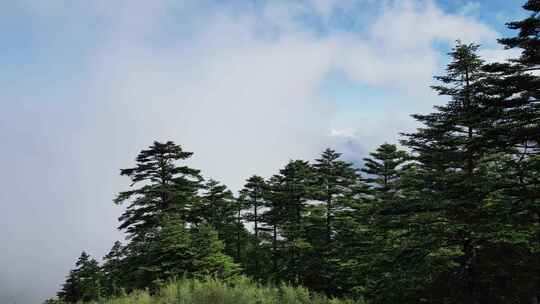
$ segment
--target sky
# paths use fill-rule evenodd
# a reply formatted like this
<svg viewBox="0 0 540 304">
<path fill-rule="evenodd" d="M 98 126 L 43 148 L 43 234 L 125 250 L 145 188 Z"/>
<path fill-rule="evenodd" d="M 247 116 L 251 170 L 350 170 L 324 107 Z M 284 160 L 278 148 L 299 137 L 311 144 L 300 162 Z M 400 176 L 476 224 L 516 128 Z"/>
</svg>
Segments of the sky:
<svg viewBox="0 0 540 304">
<path fill-rule="evenodd" d="M 357 163 L 379 144 L 398 141 L 400 132 L 412 131 L 418 126 L 409 114 L 426 112 L 446 101 L 429 90 L 433 76 L 444 72 L 448 52 L 456 39 L 482 44 L 481 54 L 487 61 L 499 61 L 517 55 L 496 45 L 496 38 L 514 35 L 504 27 L 505 22 L 522 18 L 521 0 L 158 0 L 149 1 L 0 0 L 0 245 L 0 303 L 39 303 L 56 292 L 83 249 L 98 258 L 106 254 L 114 241 L 123 239 L 123 234 L 116 229 L 122 208 L 111 203 L 117 193 L 128 188 L 130 183 L 119 175 L 119 169 L 132 166 L 137 153 L 155 140 L 172 140 L 195 153 L 189 164 L 201 170 L 204 176 L 218 179 L 237 191 L 251 174 L 270 176 L 291 159 L 313 159 L 327 146 L 342 152 L 347 160 Z"/>
</svg>

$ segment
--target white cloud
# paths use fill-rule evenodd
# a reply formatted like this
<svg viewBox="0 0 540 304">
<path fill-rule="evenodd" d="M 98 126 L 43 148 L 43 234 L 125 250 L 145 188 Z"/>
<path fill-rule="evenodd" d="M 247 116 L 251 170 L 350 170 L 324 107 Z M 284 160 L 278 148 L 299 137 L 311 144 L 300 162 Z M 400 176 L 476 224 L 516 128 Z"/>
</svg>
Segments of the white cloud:
<svg viewBox="0 0 540 304">
<path fill-rule="evenodd" d="M 517 49 L 505 49 L 501 48 L 499 49 L 493 48 L 495 49 L 483 49 L 479 51 L 479 55 L 487 62 L 505 62 L 510 59 L 517 58 L 520 56 L 520 51 Z"/>
<path fill-rule="evenodd" d="M 465 15 L 473 15 L 477 14 L 480 10 L 481 9 L 481 5 L 480 2 L 467 2 L 466 4 L 462 6 L 460 10 L 460 14 Z"/>
<path fill-rule="evenodd" d="M 494 41 L 497 36 L 496 32 L 492 30 L 486 25 L 466 16 L 448 14 L 444 12 L 431 1 L 399 1 L 387 6 L 383 14 L 377 21 L 372 32 L 373 39 L 387 48 L 392 49 L 396 49 L 405 52 L 429 47 L 433 42 L 440 41 L 450 42 L 460 39 L 466 42 L 474 41 L 478 42 L 489 41 Z"/>
</svg>

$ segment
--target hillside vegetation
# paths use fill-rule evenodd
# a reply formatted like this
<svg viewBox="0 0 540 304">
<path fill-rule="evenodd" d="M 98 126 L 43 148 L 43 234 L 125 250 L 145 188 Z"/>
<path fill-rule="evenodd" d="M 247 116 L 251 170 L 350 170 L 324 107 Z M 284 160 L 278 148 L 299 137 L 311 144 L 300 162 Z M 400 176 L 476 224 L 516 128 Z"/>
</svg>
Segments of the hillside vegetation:
<svg viewBox="0 0 540 304">
<path fill-rule="evenodd" d="M 293 287 L 283 284 L 278 286 L 262 285 L 255 283 L 244 277 L 238 277 L 226 283 L 221 280 L 208 277 L 204 279 L 186 279 L 173 281 L 163 286 L 157 294 L 152 295 L 147 291 L 136 291 L 130 294 L 108 299 L 100 300 L 92 303 L 107 304 L 167 304 L 171 303 L 184 304 L 277 304 L 346 304 L 362 303 L 350 300 L 329 299 L 325 296 L 313 293 L 302 287 Z"/>
</svg>

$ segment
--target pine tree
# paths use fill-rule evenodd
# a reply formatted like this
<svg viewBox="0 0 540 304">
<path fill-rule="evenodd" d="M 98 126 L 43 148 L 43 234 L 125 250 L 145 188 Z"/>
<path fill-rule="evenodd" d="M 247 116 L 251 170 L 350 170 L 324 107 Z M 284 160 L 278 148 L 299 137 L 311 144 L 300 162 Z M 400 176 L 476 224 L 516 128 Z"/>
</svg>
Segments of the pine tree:
<svg viewBox="0 0 540 304">
<path fill-rule="evenodd" d="M 237 202 L 231 191 L 224 185 L 217 181 L 210 179 L 204 185 L 204 191 L 202 194 L 198 205 L 191 210 L 192 217 L 196 223 L 204 223 L 209 224 L 212 228 L 218 232 L 219 238 L 225 243 L 225 252 L 232 257 L 237 257 L 238 242 L 237 233 L 243 233 L 243 225 L 237 227 Z"/>
<path fill-rule="evenodd" d="M 168 215 L 162 219 L 162 227 L 157 233 L 156 237 L 147 249 L 150 262 L 144 266 L 145 274 L 145 278 L 147 286 L 158 287 L 163 283 L 172 278 L 179 278 L 189 275 L 195 271 L 194 265 L 194 256 L 190 232 L 181 216 L 177 215 Z"/>
<path fill-rule="evenodd" d="M 248 264 L 247 251 L 248 244 L 249 238 L 249 233 L 246 229 L 243 222 L 244 217 L 243 212 L 246 208 L 246 203 L 244 199 L 240 197 L 234 199 L 232 208 L 234 211 L 234 221 L 230 228 L 229 232 L 226 238 L 230 244 L 230 249 L 228 249 L 226 245 L 225 251 L 228 255 L 234 257 L 234 261 L 244 266 Z"/>
<path fill-rule="evenodd" d="M 356 170 L 352 164 L 341 160 L 341 154 L 331 149 L 326 149 L 313 165 L 314 180 L 313 193 L 313 198 L 322 204 L 315 206 L 311 206 L 308 218 L 310 222 L 308 233 L 308 240 L 312 245 L 315 252 L 311 275 L 312 286 L 318 282 L 315 289 L 325 291 L 330 294 L 336 294 L 335 275 L 337 271 L 336 267 L 339 263 L 339 252 L 340 244 L 333 244 L 337 235 L 343 233 L 344 223 L 344 216 L 350 208 L 359 186 L 360 180 Z"/>
<path fill-rule="evenodd" d="M 540 0 L 528 0 L 523 6 L 523 8 L 531 13 L 529 17 L 520 21 L 510 22 L 508 25 L 509 29 L 520 31 L 517 37 L 499 39 L 499 42 L 508 48 L 520 48 L 522 51 L 521 57 L 517 60 L 515 62 L 527 68 L 536 70 L 540 68 L 538 65 L 540 64 L 540 41 L 539 37 L 540 21 Z"/>
<path fill-rule="evenodd" d="M 392 298 L 391 294 L 397 295 L 399 289 L 387 287 L 391 292 L 380 286 L 392 286 L 396 279 L 392 275 L 396 267 L 392 266 L 392 255 L 401 245 L 393 239 L 406 231 L 400 222 L 400 217 L 396 212 L 401 209 L 402 185 L 402 177 L 409 168 L 408 161 L 410 157 L 405 151 L 398 149 L 396 145 L 385 143 L 369 154 L 370 158 L 364 158 L 364 167 L 360 170 L 368 175 L 361 180 L 366 184 L 361 185 L 347 218 L 347 224 L 344 228 L 340 240 L 341 263 L 340 279 L 342 289 L 347 290 L 353 289 L 355 293 L 359 293 L 366 297 L 370 297 L 375 303 L 380 291 L 383 301 L 392 302 L 398 299 L 403 300 L 401 295 Z"/>
<path fill-rule="evenodd" d="M 201 187 L 202 178 L 199 171 L 186 166 L 177 166 L 176 161 L 188 159 L 193 153 L 184 151 L 181 147 L 170 141 L 165 143 L 156 142 L 146 150 L 142 150 L 136 159 L 137 163 L 136 167 L 121 170 L 121 174 L 129 177 L 132 182 L 132 186 L 136 184 L 143 184 L 138 189 L 121 192 L 115 200 L 115 203 L 120 204 L 130 200 L 129 206 L 120 218 L 122 223 L 119 228 L 124 229 L 132 238 L 143 239 L 156 228 L 160 226 L 161 218 L 167 214 L 180 214 L 187 222 L 189 209 L 198 201 L 198 191 Z"/>
<path fill-rule="evenodd" d="M 65 282 L 62 286 L 61 290 L 59 291 L 57 295 L 60 300 L 69 303 L 75 303 L 79 301 L 82 297 L 82 292 L 78 281 L 77 274 L 76 270 L 70 270 L 69 274 Z"/>
<path fill-rule="evenodd" d="M 286 201 L 282 198 L 284 198 L 283 194 L 280 190 L 280 177 L 276 175 L 272 177 L 267 181 L 266 186 L 264 205 L 265 210 L 261 218 L 264 223 L 264 227 L 263 230 L 270 234 L 270 249 L 269 247 L 270 255 L 271 267 L 268 271 L 271 275 L 269 279 L 271 280 L 275 280 L 279 279 L 280 267 L 282 258 L 280 248 L 280 237 L 281 235 L 280 230 L 285 220 L 284 216 L 286 208 L 285 207 Z"/>
<path fill-rule="evenodd" d="M 104 293 L 109 296 L 114 296 L 119 295 L 122 289 L 125 272 L 124 257 L 124 248 L 120 241 L 116 241 L 107 255 L 103 259 L 102 271 L 104 276 L 103 285 Z"/>
<path fill-rule="evenodd" d="M 408 161 L 409 157 L 405 151 L 398 149 L 396 145 L 385 143 L 378 147 L 375 152 L 370 153 L 370 158 L 364 158 L 364 168 L 361 170 L 369 176 L 364 180 L 375 188 L 375 192 L 383 196 L 391 195 L 397 191 L 396 183 L 399 179 L 402 170 L 405 163 Z"/>
<path fill-rule="evenodd" d="M 540 222 L 540 184 L 538 178 L 540 170 L 540 77 L 538 73 L 540 69 L 540 0 L 530 0 L 522 7 L 530 13 L 529 17 L 508 24 L 509 29 L 519 31 L 515 37 L 499 39 L 499 42 L 509 49 L 516 49 L 521 51 L 519 58 L 503 63 L 489 64 L 484 70 L 491 73 L 488 82 L 490 86 L 486 93 L 486 104 L 494 114 L 489 120 L 493 128 L 484 134 L 485 138 L 496 145 L 498 154 L 484 170 L 496 178 L 492 185 L 495 190 L 490 196 L 490 203 L 502 216 L 496 217 L 500 223 L 498 232 L 504 242 L 520 249 L 527 239 L 529 260 L 534 261 L 526 267 L 535 273 L 528 282 L 535 282 L 534 288 L 522 292 L 530 294 L 531 303 L 537 303 L 540 298 L 537 294 L 540 289 L 540 269 L 537 264 L 540 241 L 538 226 Z M 512 251 L 505 254 L 510 257 Z"/>
<path fill-rule="evenodd" d="M 363 252 L 360 259 L 352 259 L 358 267 L 357 272 L 364 277 L 356 280 L 370 286 L 367 288 L 378 288 L 378 284 L 384 284 L 393 278 L 388 278 L 391 272 L 387 267 L 391 255 L 397 243 L 394 239 L 406 231 L 400 222 L 400 216 L 398 211 L 402 208 L 403 187 L 404 181 L 403 177 L 409 172 L 410 168 L 407 164 L 410 157 L 407 152 L 398 149 L 396 145 L 385 143 L 378 147 L 375 151 L 370 153 L 370 158 L 364 158 L 364 166 L 361 170 L 369 176 L 363 180 L 370 185 L 370 191 L 366 191 L 369 195 L 363 198 L 364 204 L 359 205 L 356 212 L 360 218 L 357 220 L 360 240 L 364 247 L 356 250 Z M 364 256 L 368 256 L 367 261 Z"/>
<path fill-rule="evenodd" d="M 527 156 L 540 154 L 540 102 L 540 77 L 537 73 L 540 69 L 540 2 L 536 0 L 530 0 L 522 7 L 531 14 L 523 20 L 508 23 L 509 29 L 518 30 L 517 37 L 499 39 L 500 43 L 508 49 L 517 49 L 522 51 L 519 58 L 511 60 L 506 63 L 497 63 L 488 65 L 485 69 L 493 74 L 490 80 L 491 90 L 486 93 L 492 97 L 488 99 L 489 105 L 498 115 L 489 121 L 495 126 L 490 139 L 496 142 L 499 147 L 507 146 L 511 148 L 518 148 L 517 152 Z"/>
<path fill-rule="evenodd" d="M 482 206 L 487 194 L 481 186 L 484 178 L 478 172 L 478 163 L 489 152 L 489 147 L 483 144 L 482 139 L 479 135 L 484 129 L 490 127 L 486 123 L 484 107 L 480 97 L 484 84 L 483 62 L 476 53 L 478 45 L 463 45 L 459 42 L 450 54 L 452 61 L 448 66 L 446 75 L 435 78 L 443 83 L 432 88 L 441 95 L 449 96 L 451 99 L 447 105 L 436 107 L 437 112 L 426 115 L 414 115 L 412 116 L 425 125 L 415 133 L 406 134 L 407 139 L 402 142 L 413 150 L 421 171 L 425 196 L 421 205 L 416 207 L 411 225 L 423 225 L 422 229 L 417 229 L 419 245 L 424 244 L 415 254 L 421 256 L 437 257 L 437 263 L 448 263 L 447 259 L 458 260 L 466 283 L 465 293 L 462 300 L 467 303 L 476 304 L 479 300 L 477 261 L 477 250 L 481 240 L 481 218 L 483 214 Z M 442 269 L 438 271 L 452 271 L 449 269 Z"/>
<path fill-rule="evenodd" d="M 251 258 L 253 266 L 252 270 L 248 269 L 249 272 L 257 278 L 260 274 L 260 269 L 259 265 L 260 259 L 260 245 L 261 241 L 260 236 L 260 231 L 262 219 L 263 208 L 265 204 L 264 200 L 266 184 L 263 178 L 255 175 L 249 178 L 240 193 L 240 199 L 244 202 L 246 210 L 244 217 L 248 222 L 253 223 L 254 235 L 254 251 Z"/>
<path fill-rule="evenodd" d="M 200 225 L 192 230 L 193 266 L 193 270 L 192 275 L 200 277 L 209 275 L 227 279 L 239 273 L 240 269 L 239 265 L 235 263 L 231 257 L 223 253 L 224 247 L 223 243 L 219 238 L 217 232 L 208 225 Z"/>
<path fill-rule="evenodd" d="M 305 219 L 308 209 L 308 202 L 313 198 L 313 190 L 312 188 L 314 179 L 312 166 L 307 162 L 300 160 L 295 160 L 288 163 L 275 178 L 274 191 L 275 197 L 282 205 L 281 235 L 284 239 L 283 244 L 287 246 L 287 250 L 285 251 L 284 264 L 280 277 L 286 281 L 296 284 L 303 283 L 302 270 L 304 263 L 303 257 L 312 249 L 310 244 L 305 241 L 306 235 Z"/>
<path fill-rule="evenodd" d="M 71 270 L 66 281 L 63 285 L 61 290 L 58 294 L 58 298 L 62 301 L 69 303 L 75 303 L 80 301 L 85 302 L 94 301 L 100 299 L 102 292 L 102 274 L 98 262 L 90 257 L 87 253 L 83 251 L 75 264 L 76 268 Z"/>
<path fill-rule="evenodd" d="M 192 208 L 200 203 L 199 191 L 202 187 L 202 178 L 199 171 L 184 165 L 179 165 L 178 162 L 190 158 L 193 153 L 184 151 L 181 147 L 170 141 L 165 143 L 155 142 L 147 149 L 140 152 L 136 159 L 136 167 L 121 170 L 121 174 L 129 177 L 132 182 L 131 186 L 140 185 L 139 187 L 128 191 L 120 192 L 115 200 L 117 204 L 129 203 L 125 211 L 119 219 L 121 223 L 120 228 L 127 232 L 129 241 L 124 249 L 125 281 L 124 287 L 127 291 L 152 286 L 155 281 L 160 279 L 159 271 L 162 266 L 151 256 L 157 252 L 150 250 L 160 241 L 164 224 L 171 218 L 178 219 L 180 223 L 187 225 L 195 220 L 190 217 Z"/>
<path fill-rule="evenodd" d="M 340 160 L 341 154 L 330 149 L 326 149 L 313 165 L 314 169 L 316 188 L 316 198 L 325 204 L 326 240 L 328 244 L 332 241 L 334 230 L 333 221 L 337 213 L 347 207 L 347 201 L 354 192 L 354 188 L 358 183 L 358 176 L 351 163 Z"/>
<path fill-rule="evenodd" d="M 195 206 L 193 209 L 193 218 L 197 218 L 196 222 L 200 222 L 202 221 L 210 225 L 214 229 L 219 232 L 224 226 L 234 221 L 233 219 L 234 215 L 233 201 L 234 199 L 232 192 L 226 186 L 215 180 L 211 179 L 203 185 L 204 192 L 201 197 L 199 205 Z"/>
</svg>

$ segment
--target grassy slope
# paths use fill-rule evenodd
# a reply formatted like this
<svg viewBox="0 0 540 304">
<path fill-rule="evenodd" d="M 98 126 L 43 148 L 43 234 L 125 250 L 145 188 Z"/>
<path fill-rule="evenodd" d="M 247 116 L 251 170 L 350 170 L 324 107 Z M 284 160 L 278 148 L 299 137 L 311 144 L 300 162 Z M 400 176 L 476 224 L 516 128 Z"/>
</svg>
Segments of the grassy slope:
<svg viewBox="0 0 540 304">
<path fill-rule="evenodd" d="M 212 278 L 201 280 L 181 280 L 172 282 L 164 286 L 157 295 L 151 296 L 146 292 L 135 292 L 129 295 L 99 302 L 101 304 L 167 304 L 171 303 L 184 304 L 301 304 L 359 304 L 361 303 L 348 300 L 329 299 L 323 296 L 311 293 L 304 288 L 294 287 L 283 285 L 276 287 L 266 286 L 254 283 L 245 278 L 238 278 L 228 284 Z"/>
</svg>

